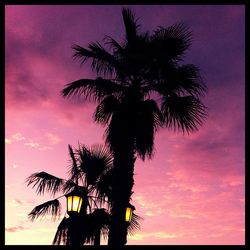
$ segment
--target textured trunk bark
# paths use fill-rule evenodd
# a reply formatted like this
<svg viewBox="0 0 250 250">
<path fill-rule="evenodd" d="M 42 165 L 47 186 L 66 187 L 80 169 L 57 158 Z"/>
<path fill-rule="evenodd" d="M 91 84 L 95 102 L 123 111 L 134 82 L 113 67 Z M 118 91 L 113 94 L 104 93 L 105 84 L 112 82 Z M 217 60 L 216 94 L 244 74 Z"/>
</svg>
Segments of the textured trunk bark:
<svg viewBox="0 0 250 250">
<path fill-rule="evenodd" d="M 128 137 L 125 141 L 121 141 L 121 145 L 115 150 L 114 155 L 114 170 L 113 191 L 114 199 L 112 209 L 112 215 L 111 224 L 110 228 L 109 235 L 108 245 L 117 246 L 121 246 L 127 244 L 127 227 L 128 225 L 125 221 L 125 212 L 126 208 L 129 203 L 134 183 L 133 174 L 134 176 L 134 164 L 135 160 L 134 153 L 134 147 L 133 140 L 128 141 Z"/>
</svg>

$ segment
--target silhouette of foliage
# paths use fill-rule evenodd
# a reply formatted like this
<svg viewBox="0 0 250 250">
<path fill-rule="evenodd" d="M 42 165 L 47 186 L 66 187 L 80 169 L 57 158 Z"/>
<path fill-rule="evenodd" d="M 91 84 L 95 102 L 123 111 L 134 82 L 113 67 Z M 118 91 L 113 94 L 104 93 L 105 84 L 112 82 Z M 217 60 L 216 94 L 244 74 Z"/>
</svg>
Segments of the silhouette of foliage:
<svg viewBox="0 0 250 250">
<path fill-rule="evenodd" d="M 61 245 L 61 244 L 65 245 L 69 245 L 70 241 L 68 232 L 69 222 L 70 219 L 65 217 L 64 217 L 60 223 L 58 227 L 57 231 L 54 237 L 52 244 L 55 245 Z"/>
<path fill-rule="evenodd" d="M 53 199 L 55 200 L 51 200 L 44 203 L 35 207 L 28 215 L 31 220 L 32 221 L 37 218 L 41 216 L 42 217 L 48 214 L 51 214 L 53 219 L 59 218 L 61 211 L 61 205 L 58 199 Z"/>
<path fill-rule="evenodd" d="M 135 233 L 136 232 L 140 230 L 141 229 L 140 224 L 140 223 L 143 219 L 143 218 L 133 212 L 132 214 L 131 221 L 128 227 L 128 231 L 129 235 L 134 235 Z"/>
<path fill-rule="evenodd" d="M 33 184 L 32 188 L 36 188 L 37 194 L 44 194 L 44 191 L 51 193 L 53 195 L 57 192 L 61 191 L 63 195 L 52 200 L 46 202 L 35 207 L 28 215 L 29 219 L 33 221 L 39 217 L 47 215 L 51 215 L 52 220 L 59 219 L 61 214 L 61 205 L 58 199 L 65 196 L 67 197 L 72 191 L 80 193 L 82 197 L 85 197 L 84 201 L 84 205 L 77 218 L 74 216 L 64 217 L 58 226 L 52 245 L 71 245 L 92 244 L 99 245 L 101 236 L 106 238 L 108 234 L 110 225 L 110 206 L 112 199 L 112 192 L 107 192 L 107 188 L 111 189 L 110 181 L 113 177 L 113 157 L 108 148 L 102 145 L 96 144 L 89 147 L 79 144 L 78 149 L 74 150 L 69 144 L 68 146 L 71 163 L 69 167 L 69 179 L 67 180 L 56 177 L 45 172 L 40 172 L 30 175 L 26 180 L 28 186 Z M 106 209 L 100 207 L 102 206 L 106 207 Z"/>
<path fill-rule="evenodd" d="M 112 204 L 112 223 L 109 240 L 111 245 L 124 245 L 126 241 L 126 233 L 125 226 L 120 215 L 130 200 L 134 183 L 134 163 L 137 156 L 143 160 L 147 157 L 152 158 L 154 151 L 154 136 L 159 128 L 165 128 L 188 134 L 198 130 L 207 117 L 207 108 L 199 99 L 206 94 L 207 88 L 200 73 L 200 69 L 192 64 L 184 64 L 183 59 L 191 45 L 193 37 L 192 33 L 184 23 L 180 22 L 167 27 L 159 26 L 152 32 L 142 32 L 133 12 L 128 8 L 122 8 L 122 14 L 125 31 L 125 37 L 121 43 L 109 36 L 104 36 L 104 46 L 98 42 L 91 43 L 85 48 L 78 45 L 73 46 L 74 53 L 73 57 L 79 59 L 83 63 L 90 61 L 92 70 L 97 74 L 96 79 L 83 79 L 68 83 L 61 92 L 63 97 L 69 97 L 76 96 L 97 102 L 97 106 L 93 116 L 95 121 L 106 126 L 105 135 L 106 142 L 114 156 L 114 177 L 110 180 L 111 186 L 105 185 L 100 181 L 98 185 L 105 189 L 98 191 L 99 195 L 104 194 L 111 195 L 113 199 Z M 109 179 L 107 174 L 105 178 Z"/>
<path fill-rule="evenodd" d="M 26 179 L 26 182 L 28 182 L 27 186 L 34 184 L 33 187 L 37 186 L 36 192 L 38 193 L 36 194 L 43 195 L 44 193 L 44 191 L 49 192 L 51 192 L 53 196 L 58 192 L 59 192 L 64 184 L 64 180 L 60 178 L 54 176 L 45 172 L 38 172 L 33 174 Z"/>
</svg>

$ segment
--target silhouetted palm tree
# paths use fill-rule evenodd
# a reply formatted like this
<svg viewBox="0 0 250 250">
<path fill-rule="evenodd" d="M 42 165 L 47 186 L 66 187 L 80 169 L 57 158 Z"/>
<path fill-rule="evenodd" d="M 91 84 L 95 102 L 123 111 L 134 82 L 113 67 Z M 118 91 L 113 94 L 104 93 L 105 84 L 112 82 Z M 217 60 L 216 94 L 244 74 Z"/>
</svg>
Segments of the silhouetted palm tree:
<svg viewBox="0 0 250 250">
<path fill-rule="evenodd" d="M 112 194 L 105 191 L 111 188 L 107 178 L 112 172 L 113 167 L 112 162 L 112 155 L 107 148 L 101 145 L 94 145 L 89 148 L 83 145 L 79 145 L 79 149 L 74 151 L 69 144 L 69 152 L 72 162 L 69 168 L 69 179 L 67 180 L 51 175 L 45 172 L 40 172 L 30 175 L 27 179 L 28 186 L 32 184 L 36 190 L 37 194 L 42 195 L 46 191 L 54 195 L 60 191 L 64 194 L 60 196 L 37 206 L 29 213 L 29 217 L 32 221 L 37 218 L 51 213 L 53 219 L 59 218 L 61 213 L 61 205 L 58 198 L 64 197 L 73 190 L 80 191 L 85 198 L 84 205 L 79 214 L 75 218 L 73 215 L 64 217 L 59 225 L 53 241 L 53 245 L 76 245 L 89 244 L 100 245 L 100 236 L 107 237 L 110 224 L 110 200 L 112 200 Z M 130 229 L 131 233 L 139 229 L 139 222 L 142 218 L 133 213 Z M 107 208 L 105 209 L 100 207 L 103 205 Z"/>
<path fill-rule="evenodd" d="M 94 115 L 94 120 L 106 126 L 106 141 L 113 153 L 114 163 L 112 186 L 114 200 L 112 204 L 112 223 L 109 235 L 109 245 L 126 245 L 127 228 L 123 218 L 125 209 L 130 200 L 134 183 L 134 163 L 137 155 L 144 161 L 145 157 L 151 158 L 154 150 L 154 135 L 158 128 L 163 127 L 189 133 L 197 130 L 206 116 L 206 108 L 199 98 L 206 93 L 206 87 L 199 72 L 199 68 L 191 64 L 182 64 L 183 57 L 190 46 L 192 36 L 190 31 L 182 22 L 168 27 L 158 27 L 152 34 L 139 32 L 139 26 L 131 10 L 123 8 L 122 12 L 125 29 L 125 38 L 123 42 L 119 43 L 109 36 L 105 37 L 105 44 L 110 47 L 110 51 L 106 50 L 100 43 L 90 43 L 86 49 L 77 45 L 73 46 L 75 58 L 79 58 L 82 63 L 91 60 L 91 69 L 97 73 L 97 79 L 81 79 L 68 84 L 62 91 L 62 96 L 67 97 L 78 95 L 98 103 Z"/>
</svg>

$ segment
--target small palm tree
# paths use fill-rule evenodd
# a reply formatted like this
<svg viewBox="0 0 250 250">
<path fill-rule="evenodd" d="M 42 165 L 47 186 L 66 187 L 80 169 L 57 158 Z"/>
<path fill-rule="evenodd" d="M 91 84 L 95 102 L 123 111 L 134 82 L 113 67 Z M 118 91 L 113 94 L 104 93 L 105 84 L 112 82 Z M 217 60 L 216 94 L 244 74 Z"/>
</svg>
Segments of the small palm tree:
<svg viewBox="0 0 250 250">
<path fill-rule="evenodd" d="M 69 97 L 75 95 L 97 102 L 97 106 L 94 115 L 94 120 L 106 126 L 106 141 L 113 153 L 114 163 L 112 185 L 113 194 L 112 211 L 112 222 L 109 235 L 109 245 L 125 245 L 127 233 L 122 214 L 131 198 L 134 181 L 134 163 L 138 155 L 143 160 L 147 157 L 152 158 L 154 150 L 154 140 L 155 132 L 161 127 L 189 133 L 197 130 L 207 115 L 206 108 L 199 98 L 206 93 L 206 86 L 203 81 L 198 67 L 192 64 L 182 64 L 183 57 L 191 44 L 192 34 L 184 24 L 180 23 L 167 27 L 158 27 L 152 34 L 139 32 L 139 26 L 131 10 L 124 8 L 122 12 L 125 29 L 125 38 L 123 42 L 119 43 L 109 36 L 105 37 L 105 44 L 110 48 L 109 52 L 99 42 L 89 44 L 87 49 L 77 45 L 73 46 L 75 58 L 79 58 L 83 64 L 90 59 L 92 69 L 97 75 L 97 79 L 81 79 L 68 84 L 62 91 L 63 97 Z"/>
<path fill-rule="evenodd" d="M 37 206 L 29 213 L 29 217 L 32 221 L 37 218 L 51 213 L 53 221 L 61 216 L 61 205 L 59 199 L 66 196 L 73 190 L 80 192 L 86 197 L 84 205 L 77 217 L 71 216 L 65 216 L 59 225 L 53 241 L 53 245 L 76 245 L 89 244 L 100 245 L 100 236 L 107 237 L 110 224 L 110 200 L 112 200 L 112 192 L 106 192 L 111 188 L 107 178 L 112 172 L 113 167 L 112 163 L 113 157 L 107 148 L 101 145 L 94 145 L 89 148 L 83 145 L 79 145 L 79 148 L 74 152 L 69 144 L 69 153 L 71 158 L 71 162 L 69 169 L 69 179 L 67 180 L 51 175 L 45 172 L 41 172 L 35 173 L 29 176 L 26 181 L 28 186 L 32 184 L 38 195 L 42 195 L 46 191 L 54 195 L 60 191 L 64 194 Z M 142 218 L 133 213 L 130 229 L 131 233 L 140 228 L 139 222 Z M 107 208 L 100 208 L 104 206 Z"/>
</svg>

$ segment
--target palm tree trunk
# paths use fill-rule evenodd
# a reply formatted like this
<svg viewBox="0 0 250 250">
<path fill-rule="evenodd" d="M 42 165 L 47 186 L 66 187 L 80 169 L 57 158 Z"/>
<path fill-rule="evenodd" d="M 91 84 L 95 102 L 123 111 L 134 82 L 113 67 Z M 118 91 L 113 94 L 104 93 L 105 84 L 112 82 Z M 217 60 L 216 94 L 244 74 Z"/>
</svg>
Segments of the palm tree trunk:
<svg viewBox="0 0 250 250">
<path fill-rule="evenodd" d="M 94 244 L 95 246 L 99 246 L 100 244 L 100 229 L 98 231 L 97 229 L 95 233 Z"/>
<path fill-rule="evenodd" d="M 134 151 L 135 153 L 134 147 L 133 140 L 128 141 L 127 137 L 126 140 L 121 141 L 119 147 L 114 150 L 114 168 L 113 193 L 114 198 L 113 202 L 112 211 L 111 225 L 110 227 L 108 245 L 117 246 L 125 245 L 127 242 L 127 224 L 125 221 L 125 214 L 126 208 L 129 203 L 134 183 L 133 174 L 134 176 L 134 164 L 135 160 Z"/>
<path fill-rule="evenodd" d="M 82 245 L 81 238 L 81 230 L 79 228 L 79 221 L 77 217 L 78 216 L 71 216 L 71 221 L 68 229 L 69 239 L 69 245 L 74 246 L 80 246 Z"/>
</svg>

